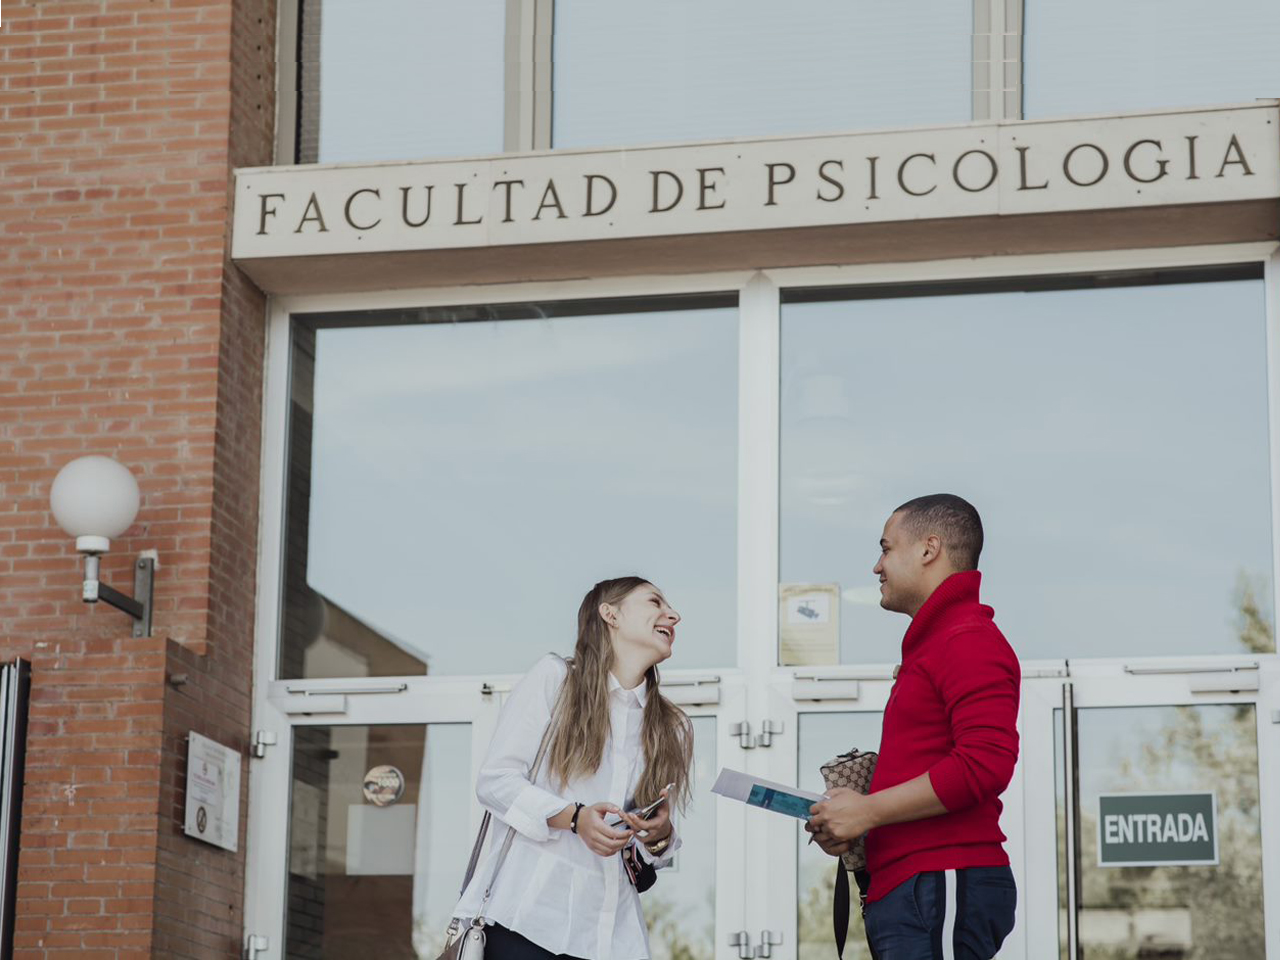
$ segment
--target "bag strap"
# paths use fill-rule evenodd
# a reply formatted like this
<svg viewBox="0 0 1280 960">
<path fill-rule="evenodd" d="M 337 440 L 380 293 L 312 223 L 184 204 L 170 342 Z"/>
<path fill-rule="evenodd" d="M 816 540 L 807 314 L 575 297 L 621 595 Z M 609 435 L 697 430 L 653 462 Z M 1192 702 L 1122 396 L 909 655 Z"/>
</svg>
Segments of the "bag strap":
<svg viewBox="0 0 1280 960">
<path fill-rule="evenodd" d="M 847 938 L 850 918 L 850 895 L 848 873 L 843 863 L 837 860 L 837 874 L 833 902 L 833 918 L 834 936 L 839 957 L 843 960 L 843 955 Z"/>
<path fill-rule="evenodd" d="M 531 783 L 535 780 L 548 748 L 552 731 L 561 708 L 564 689 L 562 685 L 529 773 L 529 779 Z M 460 898 L 473 879 L 492 818 L 492 814 L 486 810 L 469 860 L 460 894 Z M 502 847 L 496 859 L 494 868 L 474 921 L 482 920 L 484 911 L 491 894 L 494 883 L 512 844 L 516 830 L 510 826 Z"/>
</svg>

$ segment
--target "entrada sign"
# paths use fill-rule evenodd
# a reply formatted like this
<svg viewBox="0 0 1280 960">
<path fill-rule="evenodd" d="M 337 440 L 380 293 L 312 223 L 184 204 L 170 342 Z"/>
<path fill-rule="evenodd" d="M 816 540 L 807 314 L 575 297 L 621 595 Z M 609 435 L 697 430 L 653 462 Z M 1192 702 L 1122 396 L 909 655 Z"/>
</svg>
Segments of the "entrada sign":
<svg viewBox="0 0 1280 960">
<path fill-rule="evenodd" d="M 1260 106 L 1084 120 L 974 124 L 950 128 L 603 151 L 509 155 L 473 160 L 371 165 L 251 169 L 237 173 L 233 257 L 246 258 L 522 244 L 888 221 L 1246 200 L 1280 196 L 1280 110 L 1270 101 Z"/>
<path fill-rule="evenodd" d="M 1104 794 L 1099 797 L 1098 841 L 1098 866 L 1103 867 L 1174 865 L 1213 865 L 1219 862 L 1216 814 L 1216 795 L 1212 792 L 1196 793 L 1150 793 Z"/>
</svg>

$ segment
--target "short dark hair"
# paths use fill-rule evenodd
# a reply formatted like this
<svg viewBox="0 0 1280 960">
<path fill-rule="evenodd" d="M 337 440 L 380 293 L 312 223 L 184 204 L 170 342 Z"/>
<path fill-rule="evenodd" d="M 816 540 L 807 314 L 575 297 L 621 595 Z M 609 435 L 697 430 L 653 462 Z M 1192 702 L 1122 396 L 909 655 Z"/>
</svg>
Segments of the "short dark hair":
<svg viewBox="0 0 1280 960">
<path fill-rule="evenodd" d="M 981 519 L 976 509 L 961 497 L 950 494 L 934 494 L 915 498 L 899 506 L 893 513 L 901 515 L 907 530 L 920 539 L 934 533 L 938 535 L 948 556 L 957 570 L 976 570 L 984 539 Z"/>
</svg>

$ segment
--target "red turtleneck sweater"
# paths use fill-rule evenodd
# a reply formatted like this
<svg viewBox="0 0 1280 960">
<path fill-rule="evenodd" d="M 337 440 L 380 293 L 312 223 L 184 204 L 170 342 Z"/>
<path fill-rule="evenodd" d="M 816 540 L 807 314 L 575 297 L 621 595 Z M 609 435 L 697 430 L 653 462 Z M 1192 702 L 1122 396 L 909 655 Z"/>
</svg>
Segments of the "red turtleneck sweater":
<svg viewBox="0 0 1280 960">
<path fill-rule="evenodd" d="M 907 879 L 921 872 L 1009 864 L 998 822 L 1002 807 L 999 798 L 1011 779 L 1018 753 L 1017 719 L 1021 672 L 1014 652 L 993 621 L 993 609 L 979 603 L 980 572 L 954 573 L 939 586 L 915 615 L 903 639 L 902 662 L 885 711 L 880 753 L 871 788 L 872 793 L 906 782 L 927 772 L 936 795 L 949 812 L 932 818 L 883 826 L 868 833 L 866 848 L 871 884 L 867 899 L 877 901 Z"/>
</svg>

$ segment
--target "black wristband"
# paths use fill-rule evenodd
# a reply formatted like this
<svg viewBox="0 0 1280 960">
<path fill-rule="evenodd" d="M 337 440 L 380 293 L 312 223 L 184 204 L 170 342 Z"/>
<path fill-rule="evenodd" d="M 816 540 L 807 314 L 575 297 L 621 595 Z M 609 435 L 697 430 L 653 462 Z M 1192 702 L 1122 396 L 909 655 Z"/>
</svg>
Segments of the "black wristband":
<svg viewBox="0 0 1280 960">
<path fill-rule="evenodd" d="M 575 809 L 570 822 L 570 829 L 575 835 L 578 833 L 577 826 L 579 815 L 584 806 L 583 804 L 575 802 Z"/>
</svg>

